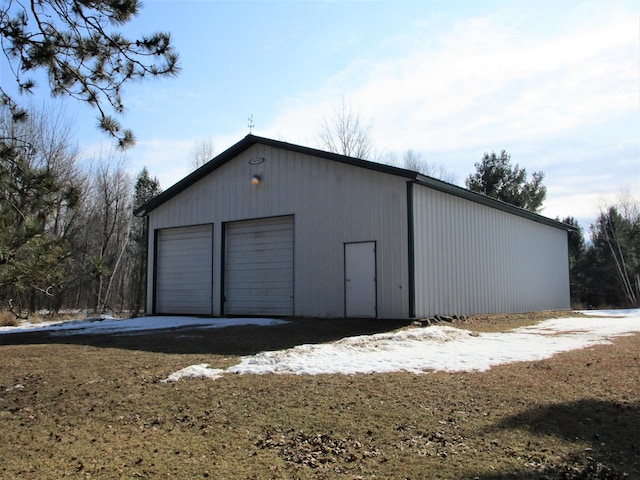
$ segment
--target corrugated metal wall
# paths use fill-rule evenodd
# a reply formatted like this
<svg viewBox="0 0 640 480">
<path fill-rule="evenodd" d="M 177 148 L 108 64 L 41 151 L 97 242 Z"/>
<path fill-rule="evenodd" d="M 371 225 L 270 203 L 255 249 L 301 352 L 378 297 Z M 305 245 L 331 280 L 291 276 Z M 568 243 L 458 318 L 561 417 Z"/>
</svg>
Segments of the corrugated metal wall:
<svg viewBox="0 0 640 480">
<path fill-rule="evenodd" d="M 344 243 L 375 241 L 377 246 L 378 314 L 380 318 L 408 317 L 408 260 L 406 179 L 387 174 L 260 144 L 256 144 L 151 212 L 149 219 L 150 230 L 186 225 L 214 223 L 214 292 L 221 292 L 222 286 L 222 224 L 226 222 L 289 215 L 295 215 L 294 303 L 296 316 L 344 317 Z M 221 314 L 221 295 L 214 294 L 214 315 Z M 149 275 L 153 275 L 153 246 L 151 242 Z M 251 185 L 251 175 L 260 175 L 260 185 Z M 148 293 L 148 305 L 152 305 L 152 294 Z M 249 160 L 264 158 L 262 162 Z"/>
<path fill-rule="evenodd" d="M 568 268 L 567 233 L 563 230 L 532 221 L 419 185 L 413 186 L 415 277 L 415 313 L 418 318 L 439 314 L 465 314 L 495 312 L 520 312 L 570 308 Z"/>
</svg>

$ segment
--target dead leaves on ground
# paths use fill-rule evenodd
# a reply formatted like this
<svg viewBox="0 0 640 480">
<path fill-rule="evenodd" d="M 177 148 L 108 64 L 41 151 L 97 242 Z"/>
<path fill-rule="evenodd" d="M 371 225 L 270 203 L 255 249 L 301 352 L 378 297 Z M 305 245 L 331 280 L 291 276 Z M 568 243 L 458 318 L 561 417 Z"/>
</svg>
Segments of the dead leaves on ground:
<svg viewBox="0 0 640 480">
<path fill-rule="evenodd" d="M 346 473 L 347 468 L 344 464 L 352 464 L 372 458 L 381 456 L 381 452 L 370 443 L 360 441 L 351 437 L 340 438 L 328 433 L 309 434 L 301 430 L 291 429 L 285 431 L 279 428 L 265 428 L 264 433 L 255 444 L 259 449 L 275 449 L 291 468 L 297 469 L 303 466 L 335 473 Z"/>
</svg>

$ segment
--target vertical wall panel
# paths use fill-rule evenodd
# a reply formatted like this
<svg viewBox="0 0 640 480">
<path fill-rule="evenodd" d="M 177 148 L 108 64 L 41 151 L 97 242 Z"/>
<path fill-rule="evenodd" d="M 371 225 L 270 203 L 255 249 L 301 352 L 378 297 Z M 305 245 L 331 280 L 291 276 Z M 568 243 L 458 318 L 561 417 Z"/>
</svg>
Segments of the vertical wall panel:
<svg viewBox="0 0 640 480">
<path fill-rule="evenodd" d="M 457 197 L 416 185 L 413 190 L 415 262 L 416 314 L 421 317 L 436 314 L 466 314 L 490 312 L 522 312 L 546 309 L 569 309 L 567 240 L 565 231 L 538 223 Z"/>
</svg>

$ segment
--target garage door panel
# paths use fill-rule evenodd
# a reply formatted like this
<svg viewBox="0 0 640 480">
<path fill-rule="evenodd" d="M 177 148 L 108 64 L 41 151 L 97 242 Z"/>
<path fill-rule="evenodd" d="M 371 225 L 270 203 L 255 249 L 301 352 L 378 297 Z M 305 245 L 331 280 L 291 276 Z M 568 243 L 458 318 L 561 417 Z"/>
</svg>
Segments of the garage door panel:
<svg viewBox="0 0 640 480">
<path fill-rule="evenodd" d="M 225 267 L 225 314 L 250 314 L 293 315 L 293 255 L 294 241 L 293 217 L 278 217 L 274 218 L 229 223 L 226 228 Z"/>
<path fill-rule="evenodd" d="M 227 294 L 233 299 L 237 299 L 242 298 L 254 301 L 255 297 L 260 295 L 264 296 L 262 303 L 272 303 L 276 302 L 280 299 L 286 300 L 290 298 L 291 289 L 291 285 L 274 286 L 270 285 L 268 289 L 262 289 L 257 284 L 254 288 L 253 286 L 246 288 L 238 288 L 228 289 Z"/>
<path fill-rule="evenodd" d="M 198 226 L 173 228 L 159 230 L 157 240 L 156 283 L 155 282 L 156 302 L 155 309 L 156 313 L 171 313 L 211 315 L 212 308 L 213 225 L 200 225 Z"/>
<path fill-rule="evenodd" d="M 229 278 L 240 279 L 244 282 L 254 282 L 259 285 L 262 282 L 265 275 L 269 275 L 270 283 L 273 283 L 279 281 L 285 281 L 290 282 L 289 277 L 291 272 L 289 268 L 271 268 L 267 265 L 263 265 L 254 267 L 241 265 L 237 265 L 233 268 L 237 268 L 233 272 L 229 272 L 230 274 Z M 282 262 L 287 260 L 274 259 L 274 262 Z"/>
</svg>

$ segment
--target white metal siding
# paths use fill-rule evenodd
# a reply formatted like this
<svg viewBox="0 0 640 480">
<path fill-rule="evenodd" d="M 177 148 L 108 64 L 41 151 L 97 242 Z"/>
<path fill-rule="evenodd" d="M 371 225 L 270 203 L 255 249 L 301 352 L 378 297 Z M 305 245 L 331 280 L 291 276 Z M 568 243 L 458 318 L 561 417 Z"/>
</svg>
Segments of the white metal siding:
<svg viewBox="0 0 640 480">
<path fill-rule="evenodd" d="M 294 229 L 293 216 L 235 222 L 226 225 L 225 270 L 225 301 L 224 310 L 226 314 L 271 315 L 293 315 L 294 295 L 293 275 Z"/>
<path fill-rule="evenodd" d="M 552 309 L 565 309 L 570 307 L 569 294 L 567 235 L 565 231 L 424 187 L 416 185 L 413 191 L 415 274 L 415 316 L 429 316 L 435 314 L 467 314 L 493 312 L 523 312 Z"/>
<path fill-rule="evenodd" d="M 187 225 L 209 224 L 228 225 L 242 220 L 295 215 L 295 237 L 293 285 L 295 292 L 293 315 L 316 317 L 342 317 L 345 311 L 344 266 L 344 243 L 375 241 L 377 261 L 377 310 L 379 318 L 408 318 L 410 292 L 406 178 L 391 175 L 257 143 L 151 212 L 149 219 L 150 231 Z M 417 316 L 448 313 L 516 312 L 569 307 L 568 255 L 565 231 L 529 220 L 416 184 L 413 188 L 412 213 L 414 254 L 413 265 L 414 307 Z M 221 302 L 224 293 L 223 228 L 213 230 L 213 314 L 229 313 Z M 162 252 L 155 253 L 152 235 L 149 246 L 149 286 L 153 283 L 154 258 L 164 261 Z M 251 175 L 260 175 L 260 185 L 250 185 Z M 148 289 L 148 305 L 153 305 L 153 291 Z M 179 313 L 181 306 L 172 305 L 171 309 Z M 249 162 L 255 158 L 265 159 L 260 162 Z"/>
<path fill-rule="evenodd" d="M 201 225 L 199 226 L 165 229 L 157 231 L 157 245 L 156 300 L 155 313 L 172 313 L 212 315 L 212 272 L 213 264 L 212 225 Z"/>
<path fill-rule="evenodd" d="M 374 240 L 377 246 L 377 305 L 379 318 L 406 318 L 408 314 L 408 260 L 406 179 L 295 152 L 257 144 L 151 212 L 149 219 L 151 229 L 203 223 L 219 224 L 248 219 L 295 215 L 295 315 L 314 317 L 344 317 L 344 243 Z M 221 303 L 222 291 L 222 229 L 215 230 L 214 315 L 226 311 Z M 250 185 L 251 175 L 261 175 L 260 185 Z M 266 161 L 252 165 L 249 160 L 260 156 Z"/>
</svg>

